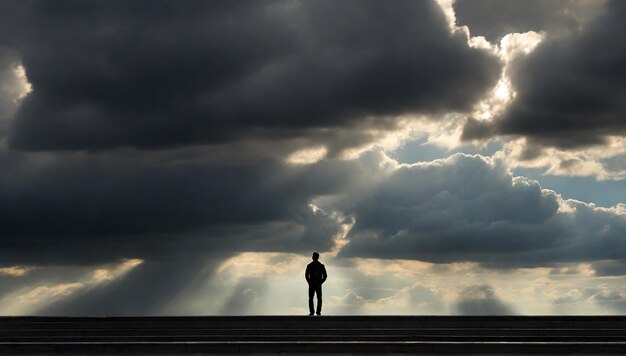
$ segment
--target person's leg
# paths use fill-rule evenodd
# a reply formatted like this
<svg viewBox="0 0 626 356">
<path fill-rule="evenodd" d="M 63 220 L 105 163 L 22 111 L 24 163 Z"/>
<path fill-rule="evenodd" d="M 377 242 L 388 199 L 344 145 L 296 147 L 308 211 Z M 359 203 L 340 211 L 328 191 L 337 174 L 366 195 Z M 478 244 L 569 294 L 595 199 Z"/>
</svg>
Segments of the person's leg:
<svg viewBox="0 0 626 356">
<path fill-rule="evenodd" d="M 322 288 L 321 284 L 317 285 L 316 284 L 317 303 L 317 308 L 316 313 L 317 315 L 321 315 L 322 301 Z"/>
<path fill-rule="evenodd" d="M 308 300 L 309 304 L 310 315 L 313 315 L 314 311 L 313 300 L 313 296 L 315 292 L 315 289 L 313 285 L 311 284 L 309 284 L 308 294 L 309 298 Z"/>
</svg>

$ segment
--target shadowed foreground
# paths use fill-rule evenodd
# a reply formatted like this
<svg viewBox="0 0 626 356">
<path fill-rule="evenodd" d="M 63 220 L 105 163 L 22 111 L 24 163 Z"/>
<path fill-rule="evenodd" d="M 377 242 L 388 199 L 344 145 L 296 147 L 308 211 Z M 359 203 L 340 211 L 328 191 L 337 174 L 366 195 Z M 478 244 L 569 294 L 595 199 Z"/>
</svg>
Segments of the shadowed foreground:
<svg viewBox="0 0 626 356">
<path fill-rule="evenodd" d="M 380 316 L 233 316 L 229 317 L 119 317 L 97 318 L 31 317 L 0 317 L 0 354 L 121 354 L 240 353 L 430 353 L 549 353 L 626 354 L 626 317 L 540 317 Z"/>
</svg>

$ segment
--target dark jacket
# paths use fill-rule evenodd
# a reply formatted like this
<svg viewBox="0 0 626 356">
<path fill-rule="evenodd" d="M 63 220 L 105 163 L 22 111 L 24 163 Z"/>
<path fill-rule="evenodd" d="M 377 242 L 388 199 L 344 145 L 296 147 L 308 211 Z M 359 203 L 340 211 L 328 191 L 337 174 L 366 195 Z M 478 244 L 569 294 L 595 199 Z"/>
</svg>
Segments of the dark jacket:
<svg viewBox="0 0 626 356">
<path fill-rule="evenodd" d="M 308 264 L 305 273 L 305 278 L 309 284 L 320 284 L 324 283 L 327 278 L 327 273 L 324 265 L 317 261 L 313 261 Z"/>
</svg>

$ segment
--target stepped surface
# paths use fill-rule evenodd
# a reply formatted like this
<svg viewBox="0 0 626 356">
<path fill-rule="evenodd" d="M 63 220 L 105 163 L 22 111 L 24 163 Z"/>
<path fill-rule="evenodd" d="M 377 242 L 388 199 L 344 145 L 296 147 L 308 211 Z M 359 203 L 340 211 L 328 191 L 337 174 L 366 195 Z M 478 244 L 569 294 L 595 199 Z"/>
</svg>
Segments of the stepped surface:
<svg viewBox="0 0 626 356">
<path fill-rule="evenodd" d="M 0 355 L 27 354 L 195 354 L 215 353 L 220 354 L 254 353 L 259 354 L 355 354 L 359 353 L 382 354 L 443 354 L 447 353 L 466 354 L 528 354 L 532 353 L 557 354 L 626 354 L 626 317 L 618 316 L 439 316 L 324 316 L 318 317 L 298 316 L 208 316 L 197 317 L 0 317 Z"/>
</svg>

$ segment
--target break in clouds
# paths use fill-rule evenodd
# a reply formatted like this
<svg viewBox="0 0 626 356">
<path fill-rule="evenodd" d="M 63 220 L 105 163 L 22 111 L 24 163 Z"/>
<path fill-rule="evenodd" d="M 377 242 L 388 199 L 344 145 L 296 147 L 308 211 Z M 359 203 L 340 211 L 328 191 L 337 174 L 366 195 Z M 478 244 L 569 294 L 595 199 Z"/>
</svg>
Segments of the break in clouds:
<svg viewBox="0 0 626 356">
<path fill-rule="evenodd" d="M 620 1 L 529 1 L 458 1 L 457 6 L 458 16 L 472 28 L 473 22 L 478 22 L 494 31 L 477 32 L 495 39 L 513 28 L 517 31 L 546 31 L 546 38 L 531 54 L 514 62 L 507 71 L 517 96 L 507 109 L 493 122 L 468 121 L 463 135 L 467 138 L 484 138 L 496 135 L 520 135 L 539 145 L 569 148 L 602 144 L 606 142 L 608 136 L 624 136 L 626 108 L 623 103 L 626 78 L 624 71 L 626 56 L 623 34 L 626 28 L 623 19 L 626 14 L 626 4 Z M 511 28 L 499 22 L 509 17 L 517 18 Z M 492 8 L 491 12 L 481 11 L 481 8 Z M 535 12 L 544 16 L 531 16 Z M 494 15 L 500 13 L 500 8 L 504 16 Z"/>
<path fill-rule="evenodd" d="M 0 314 L 47 314 L 96 315 L 299 313 L 295 286 L 311 251 L 318 250 L 334 269 L 330 269 L 329 308 L 336 313 L 511 314 L 525 311 L 510 303 L 514 286 L 499 278 L 463 280 L 460 275 L 539 273 L 525 282 L 549 296 L 550 306 L 527 310 L 560 313 L 591 305 L 602 312 L 623 310 L 625 298 L 615 285 L 604 285 L 604 277 L 622 278 L 626 273 L 626 208 L 622 203 L 610 208 L 562 197 L 557 190 L 544 189 L 539 181 L 515 175 L 502 152 L 480 155 L 463 153 L 464 147 L 523 138 L 530 146 L 574 149 L 603 146 L 607 138 L 623 135 L 621 20 L 625 7 L 620 2 L 556 1 L 455 1 L 456 27 L 438 2 L 425 1 L 225 1 L 221 2 L 119 1 L 4 1 L 0 7 Z M 427 136 L 425 150 L 438 129 L 452 131 L 458 153 L 433 160 L 398 163 L 391 155 L 403 142 Z M 482 36 L 495 45 L 510 32 L 543 34 L 535 50 L 507 61 L 471 36 Z M 477 105 L 489 98 L 504 75 L 515 94 L 510 103 L 489 120 L 472 118 Z M 588 277 L 575 290 L 548 280 L 570 275 Z M 268 299 L 283 300 L 284 310 L 263 304 Z M 380 270 L 371 269 L 372 261 L 383 261 Z"/>
</svg>

